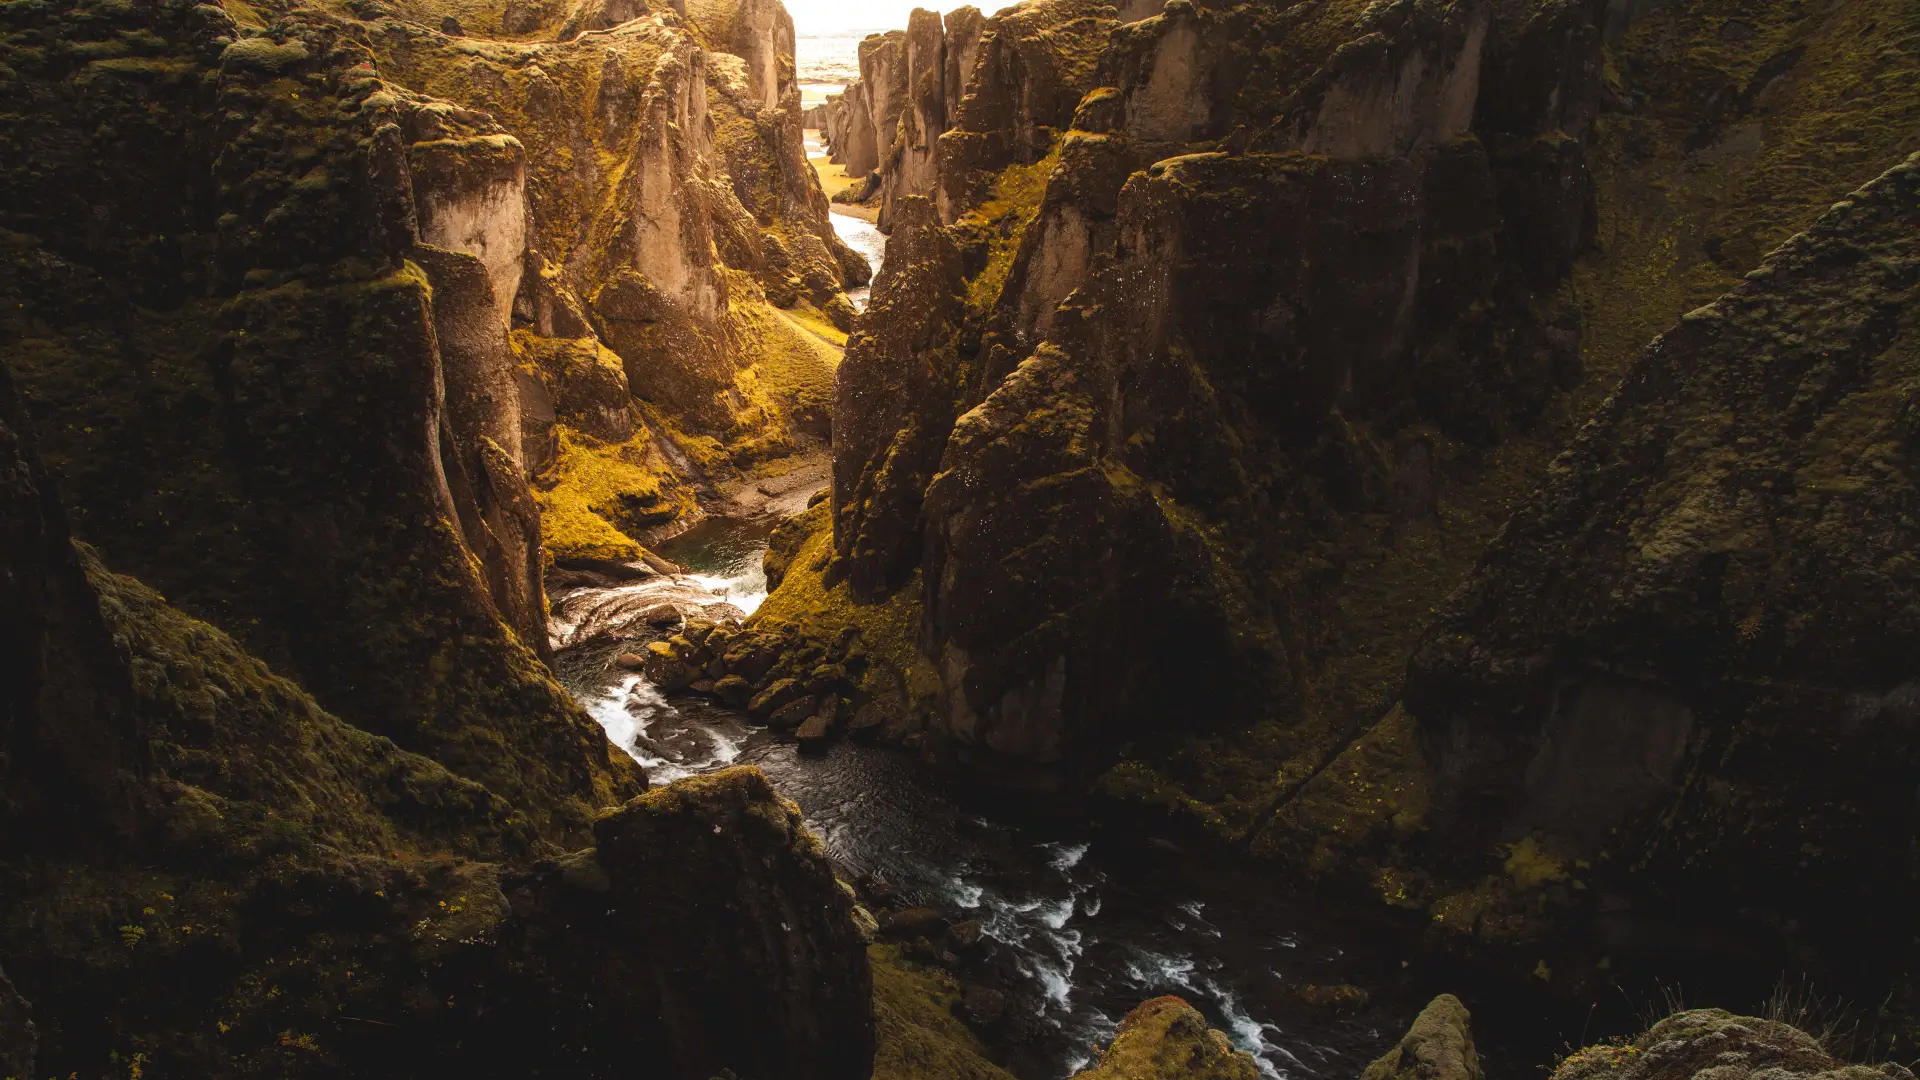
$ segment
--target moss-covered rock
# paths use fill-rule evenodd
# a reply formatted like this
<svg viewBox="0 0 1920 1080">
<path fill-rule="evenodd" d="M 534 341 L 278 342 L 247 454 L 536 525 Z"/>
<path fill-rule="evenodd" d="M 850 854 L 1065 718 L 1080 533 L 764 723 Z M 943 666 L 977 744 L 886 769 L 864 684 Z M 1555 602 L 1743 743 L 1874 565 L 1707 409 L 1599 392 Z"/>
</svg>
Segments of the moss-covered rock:
<svg viewBox="0 0 1920 1080">
<path fill-rule="evenodd" d="M 875 944 L 868 949 L 873 975 L 873 1006 L 876 1050 L 872 1080 L 1009 1080 L 1010 1075 L 993 1063 L 976 1035 L 953 1014 L 962 996 L 949 975 L 922 967 L 903 957 L 898 946 Z"/>
<path fill-rule="evenodd" d="M 1716 1008 L 1676 1012 L 1629 1040 L 1579 1049 L 1560 1062 L 1553 1072 L 1553 1080 L 1652 1080 L 1689 1080 L 1703 1076 L 1743 1078 L 1763 1073 L 1784 1078 L 1825 1077 L 1835 1080 L 1904 1080 L 1912 1073 L 1898 1064 L 1853 1064 L 1837 1058 L 1816 1037 L 1780 1021 L 1732 1014 Z"/>
<path fill-rule="evenodd" d="M 1483 1075 L 1479 1056 L 1474 1046 L 1468 1010 L 1453 995 L 1440 995 L 1427 1005 L 1397 1045 L 1367 1067 L 1361 1074 L 1361 1080 L 1479 1080 Z"/>
<path fill-rule="evenodd" d="M 1152 999 L 1133 1009 L 1123 1020 L 1112 1041 L 1095 1064 L 1075 1074 L 1077 1080 L 1253 1080 L 1261 1074 L 1250 1054 L 1234 1050 L 1225 1033 L 1209 1028 L 1203 1016 L 1180 998 L 1168 996 Z"/>
</svg>

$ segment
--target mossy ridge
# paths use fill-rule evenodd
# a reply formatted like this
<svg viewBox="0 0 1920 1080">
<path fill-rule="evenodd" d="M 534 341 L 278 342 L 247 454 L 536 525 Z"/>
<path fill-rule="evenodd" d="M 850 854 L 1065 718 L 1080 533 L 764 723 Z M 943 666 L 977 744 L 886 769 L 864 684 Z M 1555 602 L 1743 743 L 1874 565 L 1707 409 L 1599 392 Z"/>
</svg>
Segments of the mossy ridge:
<svg viewBox="0 0 1920 1080">
<path fill-rule="evenodd" d="M 466 860 L 517 857 L 548 850 L 524 815 L 476 783 L 341 722 L 214 627 L 173 610 L 150 588 L 105 569 L 91 550 L 80 546 L 78 563 L 126 680 L 128 716 L 150 754 L 138 805 L 150 819 L 137 859 L 70 844 L 40 858 L 9 859 L 2 870 L 8 895 L 34 901 L 9 906 L 0 933 L 13 975 L 35 988 L 44 1063 L 104 1076 L 137 1060 L 154 1074 L 327 1075 L 342 1067 L 354 1040 L 340 1031 L 339 1013 L 396 1015 L 408 993 L 435 992 L 420 966 L 432 953 L 483 943 L 501 915 L 492 869 Z M 94 671 L 87 692 L 112 696 L 116 680 Z M 98 660 L 69 654 L 66 666 Z"/>
<path fill-rule="evenodd" d="M 723 297 L 719 321 L 709 327 L 696 319 L 667 318 L 612 342 L 635 374 L 634 393 L 674 415 L 674 429 L 719 439 L 734 467 L 743 469 L 808 448 L 830 412 L 830 375 L 823 391 L 819 359 L 761 309 L 771 301 L 783 307 L 811 304 L 833 324 L 849 324 L 853 312 L 840 291 L 844 248 L 827 223 L 825 197 L 800 160 L 798 130 L 788 108 L 765 110 L 745 100 L 722 56 L 697 51 L 714 44 L 670 15 L 645 18 L 569 42 L 500 47 L 499 56 L 474 57 L 471 44 L 419 27 L 379 26 L 372 41 L 394 75 L 493 114 L 527 144 L 535 248 L 567 259 L 555 280 L 596 305 L 623 258 L 618 251 L 631 225 L 634 175 L 651 166 L 655 148 L 634 139 L 638 114 L 651 100 L 684 90 L 690 68 L 705 66 L 705 120 L 711 124 L 713 174 L 689 177 L 686 212 L 706 216 L 714 233 L 711 251 L 692 253 L 696 262 L 710 262 Z M 669 128 L 663 135 L 682 154 L 709 134 Z M 697 484 L 717 477 L 690 475 L 682 479 Z"/>
<path fill-rule="evenodd" d="M 551 466 L 534 480 L 533 488 L 542 508 L 544 551 L 549 564 L 571 561 L 626 563 L 642 560 L 647 550 L 636 537 L 697 510 L 694 494 L 655 444 L 656 434 L 645 428 L 626 442 L 610 444 L 562 425 L 558 427 L 559 452 Z"/>
<path fill-rule="evenodd" d="M 1579 416 L 1598 402 L 1643 345 L 1679 316 L 1730 289 L 1774 247 L 1808 225 L 1835 200 L 1920 146 L 1920 91 L 1906 75 L 1920 66 L 1920 8 L 1905 0 L 1845 0 L 1807 17 L 1787 3 L 1744 4 L 1718 0 L 1649 14 L 1608 50 L 1608 87 L 1635 107 L 1603 114 L 1595 123 L 1593 161 L 1599 219 L 1596 251 L 1576 265 L 1574 284 L 1585 311 L 1581 357 L 1589 374 L 1573 411 Z"/>
<path fill-rule="evenodd" d="M 777 528 L 767 555 L 770 575 L 777 583 L 752 619 L 755 626 L 784 631 L 799 637 L 831 641 L 845 629 L 855 629 L 870 661 L 861 679 L 861 692 L 883 703 L 895 720 L 912 726 L 912 720 L 927 704 L 928 687 L 937 688 L 938 679 L 916 650 L 923 608 L 917 571 L 909 582 L 874 604 L 856 601 L 846 581 L 827 582 L 835 548 L 829 504 L 823 501 Z"/>
<path fill-rule="evenodd" d="M 966 297 L 969 308 L 978 316 L 985 316 L 1004 300 L 1001 294 L 1027 230 L 1041 209 L 1049 182 L 1061 160 L 1062 140 L 1057 137 L 1044 155 L 1034 163 L 1009 165 L 994 176 L 981 203 L 959 219 L 952 228 L 970 244 L 984 244 L 986 250 L 978 271 L 967 280 Z"/>
<path fill-rule="evenodd" d="M 876 1047 L 873 1080 L 1011 1080 L 1011 1075 L 992 1063 L 979 1040 L 954 1014 L 960 995 L 950 976 L 936 969 L 924 968 L 904 958 L 897 946 L 876 944 L 867 949 L 873 978 Z"/>
</svg>

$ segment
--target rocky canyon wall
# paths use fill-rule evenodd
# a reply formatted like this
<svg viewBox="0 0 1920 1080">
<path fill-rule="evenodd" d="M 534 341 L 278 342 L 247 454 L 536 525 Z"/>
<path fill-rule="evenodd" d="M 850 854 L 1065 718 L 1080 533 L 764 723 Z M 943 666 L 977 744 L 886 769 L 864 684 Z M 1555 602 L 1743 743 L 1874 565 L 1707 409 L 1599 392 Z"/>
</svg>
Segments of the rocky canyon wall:
<svg viewBox="0 0 1920 1080">
<path fill-rule="evenodd" d="M 0 981 L 0 1062 L 17 1075 L 103 1074 L 206 1075 L 261 1069 L 280 1075 L 505 1076 L 558 1067 L 600 1076 L 645 1059 L 658 1075 L 703 1079 L 724 1070 L 854 1080 L 870 1075 L 873 1045 L 868 966 L 848 899 L 794 810 L 753 770 L 737 770 L 645 794 L 597 815 L 577 851 L 542 838 L 548 814 L 529 785 L 517 801 L 337 718 L 213 626 L 181 613 L 140 582 L 108 572 L 93 549 L 73 542 L 55 487 L 39 465 L 11 379 L 0 369 L 0 553 L 7 567 L 0 611 L 0 876 L 0 947 L 9 977 Z"/>
<path fill-rule="evenodd" d="M 724 110 L 793 88 L 706 52 L 692 25 L 598 32 L 550 62 L 559 75 L 602 74 L 606 122 L 632 138 L 619 158 L 581 144 L 592 187 L 536 125 L 523 138 L 471 105 L 406 89 L 391 72 L 432 66 L 390 45 L 423 29 L 384 10 L 258 9 L 73 0 L 0 12 L 0 564 L 0 1062 L 23 1075 L 519 1075 L 550 1069 L 600 1076 L 633 1067 L 698 1080 L 726 1072 L 862 1080 L 874 1054 L 869 970 L 849 899 L 791 806 L 750 770 L 654 792 L 547 670 L 542 508 L 556 489 L 542 459 L 629 442 L 642 423 L 695 425 L 711 399 L 681 409 L 633 399 L 626 376 L 677 357 L 612 351 L 608 290 L 635 281 L 654 319 L 754 358 L 728 320 L 743 296 L 775 316 L 763 280 L 840 298 L 838 256 L 793 208 L 826 209 L 798 154 L 798 125 L 770 115 L 729 134 Z M 816 246 L 749 272 L 717 255 L 716 220 L 764 256 L 783 232 Z M 588 121 L 543 75 L 512 73 L 562 129 Z M 473 81 L 492 86 L 500 52 L 470 41 Z M 601 201 L 585 214 L 566 201 L 587 191 Z"/>
<path fill-rule="evenodd" d="M 1641 898 L 1695 879 L 1689 860 L 1734 883 L 1699 911 L 1760 911 L 1741 933 L 1834 915 L 1847 889 L 1890 898 L 1857 935 L 1831 924 L 1805 955 L 1864 956 L 1912 887 L 1899 859 L 1880 877 L 1815 870 L 1909 831 L 1896 742 L 1905 674 L 1865 642 L 1821 659 L 1791 650 L 1856 639 L 1828 602 L 1799 591 L 1810 558 L 1895 606 L 1909 583 L 1851 522 L 1867 515 L 1802 494 L 1826 447 L 1874 445 L 1873 535 L 1899 546 L 1900 443 L 1892 410 L 1905 297 L 1898 246 L 1904 170 L 1846 195 L 1912 151 L 1916 97 L 1900 85 L 1920 43 L 1881 3 L 1632 9 L 1603 3 L 1439 2 L 1272 7 L 1174 0 L 1156 11 L 1085 10 L 1087 39 L 1016 31 L 1070 9 L 1036 2 L 987 20 L 969 89 L 941 139 L 932 197 L 897 190 L 892 241 L 905 258 L 883 273 L 839 380 L 834 502 L 794 538 L 767 619 L 811 633 L 859 632 L 882 658 L 861 689 L 894 736 L 998 784 L 1091 787 L 1109 809 L 1243 844 L 1253 855 L 1336 877 L 1526 971 L 1555 927 L 1585 926 L 1554 979 L 1566 986 L 1673 935 L 1638 922 Z M 1736 818 L 1822 834 L 1798 857 L 1766 855 L 1730 831 Z M 1788 697 L 1811 709 L 1790 752 L 1780 719 Z M 1638 361 L 1644 343 L 1689 310 L 1686 322 Z M 1861 617 L 1900 625 L 1877 598 Z M 829 119 L 851 131 L 851 93 Z M 1883 986 L 1904 960 L 1863 973 Z M 1802 945 L 1773 935 L 1754 955 Z"/>
</svg>

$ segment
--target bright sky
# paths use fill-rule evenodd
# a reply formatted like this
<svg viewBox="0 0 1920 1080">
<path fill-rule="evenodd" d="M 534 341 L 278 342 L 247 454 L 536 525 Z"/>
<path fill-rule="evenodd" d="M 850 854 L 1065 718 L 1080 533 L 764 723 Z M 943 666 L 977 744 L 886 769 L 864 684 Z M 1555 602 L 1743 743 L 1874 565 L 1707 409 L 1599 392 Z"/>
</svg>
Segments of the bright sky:
<svg viewBox="0 0 1920 1080">
<path fill-rule="evenodd" d="M 794 20 L 797 34 L 830 32 L 844 30 L 905 29 L 911 11 L 917 6 L 944 12 L 962 6 L 962 2 L 942 2 L 938 0 L 923 0 L 919 3 L 909 0 L 783 0 Z M 998 2 L 980 3 L 976 0 L 976 5 L 988 11 L 1003 5 Z"/>
</svg>

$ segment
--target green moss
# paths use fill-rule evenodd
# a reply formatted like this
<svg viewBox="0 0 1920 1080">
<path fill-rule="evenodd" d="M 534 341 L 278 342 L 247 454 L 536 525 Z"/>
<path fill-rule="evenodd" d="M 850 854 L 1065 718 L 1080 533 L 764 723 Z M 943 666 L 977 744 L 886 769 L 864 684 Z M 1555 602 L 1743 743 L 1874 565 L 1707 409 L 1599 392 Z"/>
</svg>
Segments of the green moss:
<svg viewBox="0 0 1920 1080">
<path fill-rule="evenodd" d="M 633 535 L 664 524 L 694 509 L 693 493 L 681 483 L 668 460 L 658 452 L 648 431 L 619 444 L 608 444 L 563 426 L 558 427 L 559 451 L 552 465 L 535 481 L 534 490 L 542 510 L 543 539 L 548 560 L 580 559 L 611 562 L 634 562 L 642 557 L 645 549 Z"/>
<path fill-rule="evenodd" d="M 1028 227 L 1039 212 L 1049 180 L 1060 160 L 1061 146 L 1057 139 L 1050 152 L 1031 164 L 1015 164 L 1004 169 L 996 176 L 986 199 L 956 223 L 955 230 L 984 236 L 989 249 L 983 269 L 967 282 L 967 302 L 972 311 L 985 313 L 997 302 Z"/>
<path fill-rule="evenodd" d="M 951 977 L 935 969 L 922 968 L 905 959 L 896 946 L 870 945 L 868 954 L 873 976 L 874 1016 L 876 1041 L 873 1080 L 1010 1080 L 1010 1074 L 991 1063 L 977 1037 L 953 1015 L 960 995 Z"/>
<path fill-rule="evenodd" d="M 832 640 L 844 627 L 856 628 L 871 661 L 863 677 L 862 688 L 877 697 L 887 697 L 909 707 L 923 696 L 931 671 L 918 654 L 917 643 L 922 611 L 921 586 L 917 570 L 912 580 L 877 604 L 861 604 L 854 599 L 845 580 L 829 586 L 824 578 L 833 554 L 833 539 L 828 502 L 823 502 L 782 526 L 787 536 L 776 535 L 776 543 L 783 541 L 795 552 L 785 562 L 784 576 L 753 617 L 757 625 L 801 632 L 811 637 Z"/>
</svg>

